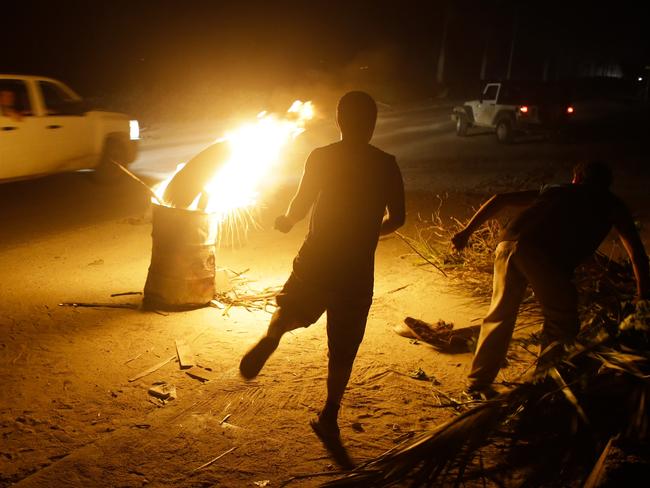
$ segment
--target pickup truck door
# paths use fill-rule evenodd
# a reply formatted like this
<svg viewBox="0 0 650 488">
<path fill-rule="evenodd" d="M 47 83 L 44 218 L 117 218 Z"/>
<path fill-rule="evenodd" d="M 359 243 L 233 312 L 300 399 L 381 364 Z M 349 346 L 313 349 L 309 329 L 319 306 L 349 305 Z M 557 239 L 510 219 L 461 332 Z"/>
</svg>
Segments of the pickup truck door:
<svg viewBox="0 0 650 488">
<path fill-rule="evenodd" d="M 493 119 L 496 113 L 496 103 L 500 87 L 500 84 L 487 84 L 484 89 L 474 114 L 475 122 L 476 125 L 486 127 L 491 127 Z"/>
<path fill-rule="evenodd" d="M 0 79 L 0 96 L 9 97 L 8 104 L 0 107 L 0 179 L 8 179 L 19 178 L 37 174 L 40 161 L 45 157 L 46 149 L 40 137 L 40 124 L 34 112 L 34 97 L 27 84 L 23 79 Z"/>
<path fill-rule="evenodd" d="M 46 173 L 85 168 L 91 166 L 93 154 L 93 145 L 91 121 L 83 109 L 81 100 L 77 98 L 67 89 L 62 85 L 50 81 L 42 80 L 37 82 L 37 90 L 40 91 L 42 104 L 40 121 L 44 144 L 48 149 L 48 156 L 42 159 L 41 173 Z"/>
</svg>

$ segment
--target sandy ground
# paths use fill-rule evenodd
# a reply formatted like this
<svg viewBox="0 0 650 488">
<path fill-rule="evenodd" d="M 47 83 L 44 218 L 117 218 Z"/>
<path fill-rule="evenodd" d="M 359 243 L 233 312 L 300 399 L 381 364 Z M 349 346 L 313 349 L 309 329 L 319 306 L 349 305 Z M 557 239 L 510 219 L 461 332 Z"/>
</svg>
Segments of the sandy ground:
<svg viewBox="0 0 650 488">
<path fill-rule="evenodd" d="M 264 331 L 270 317 L 266 312 L 232 308 L 227 316 L 215 307 L 168 314 L 122 309 L 61 307 L 62 302 L 139 303 L 139 296 L 109 297 L 115 293 L 143 290 L 151 249 L 150 207 L 140 187 L 128 180 L 107 188 L 94 185 L 85 174 L 78 173 L 0 186 L 1 224 L 0 263 L 2 274 L 0 321 L 0 486 L 42 487 L 135 486 L 277 486 L 294 475 L 334 471 L 336 467 L 307 424 L 324 400 L 327 353 L 324 320 L 287 336 L 256 381 L 246 382 L 238 377 L 237 365 L 241 356 Z M 354 460 L 361 461 L 380 454 L 415 433 L 429 429 L 454 414 L 440 407 L 435 388 L 454 397 L 462 390 L 471 354 L 443 355 L 428 346 L 396 335 L 392 329 L 408 315 L 430 321 L 441 318 L 460 327 L 476 324 L 487 308 L 485 303 L 414 256 L 399 238 L 382 239 L 378 247 L 375 296 L 367 329 L 341 413 L 342 436 Z M 618 179 L 615 189 L 626 199 L 641 221 L 647 221 L 647 150 L 632 140 L 559 145 L 537 140 L 501 147 L 487 134 L 458 140 L 452 133 L 445 110 L 428 107 L 383 115 L 376 144 L 398 155 L 409 191 L 408 223 L 403 232 L 412 234 L 420 217 L 429 215 L 437 205 L 436 194 L 446 197 L 444 213 L 463 217 L 492 190 L 534 187 L 541 183 L 566 178 L 573 163 L 582 156 L 597 155 L 614 161 Z M 254 288 L 283 284 L 290 270 L 291 261 L 305 234 L 305 221 L 286 236 L 270 230 L 273 218 L 289 200 L 300 167 L 297 162 L 278 175 L 260 214 L 261 229 L 252 231 L 244 244 L 219 250 L 218 265 L 238 271 L 246 270 Z M 146 144 L 136 167 L 145 177 L 155 173 L 160 161 L 176 160 L 205 142 L 200 138 L 182 146 L 176 141 L 166 157 L 164 140 Z M 174 360 L 135 382 L 128 378 L 175 355 L 175 339 L 188 342 L 198 364 L 214 378 L 205 384 L 187 375 Z M 146 392 L 158 380 L 175 385 L 178 398 L 163 405 Z M 511 379 L 530 364 L 530 354 L 516 350 L 501 379 Z M 303 141 L 302 151 L 331 137 L 331 127 Z M 289 486 L 317 486 L 325 477 L 296 480 Z M 420 368 L 436 381 L 418 381 L 410 375 Z M 208 467 L 196 468 L 227 452 Z"/>
</svg>

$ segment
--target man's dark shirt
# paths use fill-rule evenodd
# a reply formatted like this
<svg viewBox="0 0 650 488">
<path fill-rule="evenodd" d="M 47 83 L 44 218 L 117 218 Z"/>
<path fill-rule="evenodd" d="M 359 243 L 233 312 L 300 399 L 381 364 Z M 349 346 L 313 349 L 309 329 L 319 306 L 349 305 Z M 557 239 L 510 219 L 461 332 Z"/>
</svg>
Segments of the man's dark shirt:
<svg viewBox="0 0 650 488">
<path fill-rule="evenodd" d="M 624 204 L 612 193 L 587 184 L 569 184 L 543 187 L 534 203 L 523 211 L 511 222 L 505 228 L 501 236 L 501 241 L 518 241 L 524 244 L 534 246 L 546 252 L 558 262 L 564 269 L 573 270 L 582 261 L 596 251 L 598 247 L 610 231 L 614 222 L 614 215 L 622 210 L 628 212 Z"/>
<path fill-rule="evenodd" d="M 341 141 L 312 151 L 306 163 L 302 183 L 315 197 L 308 234 L 294 262 L 294 272 L 298 277 L 311 285 L 323 290 L 367 297 L 372 295 L 374 272 L 374 256 L 386 207 L 389 202 L 403 197 L 403 183 L 399 168 L 394 157 L 369 144 L 357 144 Z"/>
</svg>

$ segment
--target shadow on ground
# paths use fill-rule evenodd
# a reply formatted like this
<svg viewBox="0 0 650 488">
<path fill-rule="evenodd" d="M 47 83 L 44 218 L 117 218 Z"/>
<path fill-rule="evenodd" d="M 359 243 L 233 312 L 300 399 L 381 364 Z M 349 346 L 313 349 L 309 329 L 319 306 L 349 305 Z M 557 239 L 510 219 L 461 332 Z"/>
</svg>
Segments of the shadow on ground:
<svg viewBox="0 0 650 488">
<path fill-rule="evenodd" d="M 0 185 L 0 225 L 3 231 L 0 237 L 0 249 L 17 245 L 51 234 L 63 232 L 97 224 L 110 220 L 134 215 L 145 211 L 149 204 L 149 199 L 144 189 L 139 184 L 125 176 L 109 184 L 99 184 L 93 181 L 89 172 L 76 172 L 17 182 L 4 183 Z"/>
</svg>

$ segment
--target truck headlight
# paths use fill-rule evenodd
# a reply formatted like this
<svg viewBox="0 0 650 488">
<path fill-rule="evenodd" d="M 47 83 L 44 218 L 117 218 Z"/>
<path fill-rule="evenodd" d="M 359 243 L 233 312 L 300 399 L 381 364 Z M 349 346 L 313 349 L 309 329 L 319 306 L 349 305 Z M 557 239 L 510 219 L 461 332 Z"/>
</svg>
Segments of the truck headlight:
<svg viewBox="0 0 650 488">
<path fill-rule="evenodd" d="M 129 122 L 130 134 L 130 140 L 139 140 L 140 138 L 140 133 L 139 122 L 136 120 L 130 120 Z"/>
</svg>

